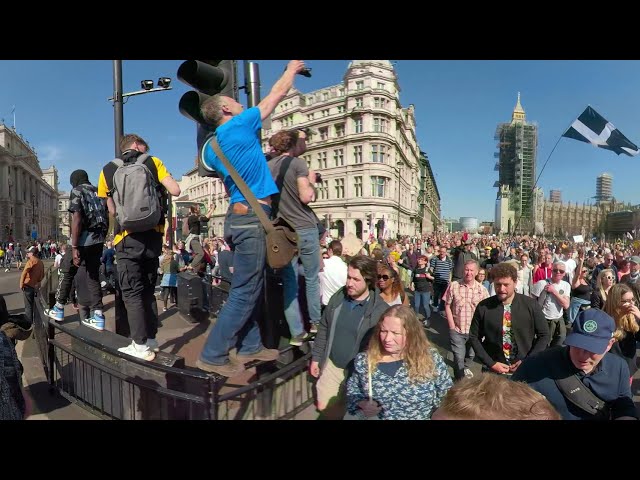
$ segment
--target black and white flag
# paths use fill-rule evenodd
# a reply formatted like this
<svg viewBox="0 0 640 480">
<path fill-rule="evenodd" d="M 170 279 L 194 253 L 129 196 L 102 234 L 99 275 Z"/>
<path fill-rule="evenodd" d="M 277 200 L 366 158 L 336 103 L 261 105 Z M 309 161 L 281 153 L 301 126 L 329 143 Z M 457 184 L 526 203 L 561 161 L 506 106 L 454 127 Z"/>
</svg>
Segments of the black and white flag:
<svg viewBox="0 0 640 480">
<path fill-rule="evenodd" d="M 588 106 L 585 110 L 562 136 L 591 144 L 600 148 L 610 150 L 619 155 L 623 153 L 629 156 L 639 155 L 640 151 L 637 146 L 626 138 L 616 127 L 595 111 L 592 107 Z"/>
</svg>

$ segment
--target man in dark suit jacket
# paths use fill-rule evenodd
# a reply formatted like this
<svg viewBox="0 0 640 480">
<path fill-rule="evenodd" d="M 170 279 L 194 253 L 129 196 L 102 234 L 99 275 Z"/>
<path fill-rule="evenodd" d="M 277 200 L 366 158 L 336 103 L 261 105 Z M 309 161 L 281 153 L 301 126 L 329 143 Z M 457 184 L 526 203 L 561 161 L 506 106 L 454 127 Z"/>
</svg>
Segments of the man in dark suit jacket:
<svg viewBox="0 0 640 480">
<path fill-rule="evenodd" d="M 496 294 L 484 300 L 477 305 L 470 328 L 469 341 L 475 352 L 487 369 L 499 374 L 511 374 L 517 370 L 523 359 L 545 349 L 549 341 L 549 331 L 547 322 L 541 308 L 534 299 L 514 292 L 518 273 L 511 264 L 501 263 L 493 267 L 492 272 Z"/>
</svg>

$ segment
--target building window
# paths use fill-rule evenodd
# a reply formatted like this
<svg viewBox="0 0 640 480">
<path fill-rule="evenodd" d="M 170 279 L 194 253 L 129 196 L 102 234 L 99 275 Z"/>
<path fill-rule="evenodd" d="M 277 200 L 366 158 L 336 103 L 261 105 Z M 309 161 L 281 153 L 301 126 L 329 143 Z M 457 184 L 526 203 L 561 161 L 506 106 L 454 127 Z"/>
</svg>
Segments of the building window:
<svg viewBox="0 0 640 480">
<path fill-rule="evenodd" d="M 356 98 L 355 99 L 356 107 L 363 107 L 363 97 L 358 97 Z"/>
<path fill-rule="evenodd" d="M 325 101 L 329 100 L 329 94 L 328 92 L 324 92 L 323 91 L 322 96 L 323 101 Z"/>
<path fill-rule="evenodd" d="M 386 133 L 387 131 L 388 126 L 388 122 L 386 119 L 379 117 L 374 117 L 373 122 L 374 128 L 374 132 L 381 132 Z"/>
<path fill-rule="evenodd" d="M 381 82 L 378 82 L 377 85 L 377 89 L 385 90 L 385 84 Z"/>
<path fill-rule="evenodd" d="M 288 115 L 290 116 L 283 117 L 282 121 L 283 125 L 283 127 L 288 127 L 293 126 L 293 115 Z"/>
<path fill-rule="evenodd" d="M 346 110 L 344 105 L 340 105 L 336 108 L 338 109 L 338 113 L 340 114 L 345 113 L 345 109 Z"/>
<path fill-rule="evenodd" d="M 322 140 L 326 140 L 329 138 L 328 131 L 328 127 L 321 127 L 323 128 L 319 128 L 320 139 Z"/>
<path fill-rule="evenodd" d="M 345 89 L 343 88 L 339 88 L 338 91 L 338 95 L 339 97 L 343 97 L 345 94 Z"/>
<path fill-rule="evenodd" d="M 304 157 L 303 155 L 303 160 L 306 161 L 308 168 L 311 169 L 311 155 L 305 155 Z"/>
<path fill-rule="evenodd" d="M 377 197 L 384 198 L 385 196 L 386 187 L 388 179 L 384 177 L 378 176 L 371 176 L 372 196 Z"/>
<path fill-rule="evenodd" d="M 312 113 L 307 115 L 307 120 L 310 121 L 314 119 L 314 114 Z"/>
<path fill-rule="evenodd" d="M 344 136 L 344 133 L 345 127 L 344 123 L 340 123 L 335 125 L 335 135 L 336 137 L 340 137 Z"/>
<path fill-rule="evenodd" d="M 363 90 L 364 88 L 364 81 L 356 81 L 356 90 Z"/>
<path fill-rule="evenodd" d="M 307 96 L 307 104 L 310 105 L 314 103 L 314 99 L 313 96 L 309 96 L 308 98 Z"/>
<path fill-rule="evenodd" d="M 355 176 L 354 179 L 354 191 L 355 197 L 362 197 L 362 176 Z"/>
<path fill-rule="evenodd" d="M 357 163 L 362 163 L 362 146 L 354 146 L 354 163 L 359 164 Z"/>
<path fill-rule="evenodd" d="M 334 150 L 334 159 L 335 165 L 336 167 L 340 166 L 344 166 L 344 160 L 343 149 L 336 149 L 338 150 Z"/>
<path fill-rule="evenodd" d="M 374 106 L 377 108 L 384 108 L 386 109 L 388 105 L 388 99 L 387 99 L 383 97 L 374 97 Z"/>
<path fill-rule="evenodd" d="M 323 180 L 319 189 L 320 197 L 321 200 L 329 199 L 329 193 L 328 180 Z"/>
<path fill-rule="evenodd" d="M 371 161 L 374 163 L 386 163 L 386 154 L 388 147 L 385 145 L 371 144 Z"/>
<path fill-rule="evenodd" d="M 327 153 L 325 152 L 321 152 L 319 153 L 318 154 L 318 169 L 326 169 L 327 167 Z"/>
<path fill-rule="evenodd" d="M 358 119 L 354 119 L 354 132 L 357 133 L 362 133 L 363 131 L 363 122 L 362 118 L 356 118 Z"/>
<path fill-rule="evenodd" d="M 326 109 L 322 110 L 322 116 L 325 117 L 329 116 L 330 112 L 330 110 L 329 109 Z"/>
<path fill-rule="evenodd" d="M 339 198 L 344 198 L 344 179 L 335 179 L 336 198 L 341 199 Z"/>
</svg>

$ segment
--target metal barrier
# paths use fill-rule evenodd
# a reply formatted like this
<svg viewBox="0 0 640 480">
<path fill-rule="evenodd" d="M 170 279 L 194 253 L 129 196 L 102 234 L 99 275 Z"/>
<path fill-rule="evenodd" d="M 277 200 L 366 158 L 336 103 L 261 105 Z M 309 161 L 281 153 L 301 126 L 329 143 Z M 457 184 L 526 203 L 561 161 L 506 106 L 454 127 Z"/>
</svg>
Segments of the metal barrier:
<svg viewBox="0 0 640 480">
<path fill-rule="evenodd" d="M 184 363 L 169 361 L 164 365 L 160 361 L 148 362 L 124 355 L 107 343 L 106 332 L 92 334 L 85 328 L 49 321 L 43 310 L 54 304 L 58 272 L 51 267 L 42 283 L 34 310 L 34 334 L 51 389 L 102 419 L 206 420 L 219 419 L 289 419 L 312 404 L 313 400 L 307 367 L 311 354 L 289 348 L 282 351 L 282 356 L 293 360 L 285 365 L 260 362 L 247 367 L 256 366 L 258 380 L 243 386 L 229 385 L 227 378 L 184 367 Z"/>
</svg>

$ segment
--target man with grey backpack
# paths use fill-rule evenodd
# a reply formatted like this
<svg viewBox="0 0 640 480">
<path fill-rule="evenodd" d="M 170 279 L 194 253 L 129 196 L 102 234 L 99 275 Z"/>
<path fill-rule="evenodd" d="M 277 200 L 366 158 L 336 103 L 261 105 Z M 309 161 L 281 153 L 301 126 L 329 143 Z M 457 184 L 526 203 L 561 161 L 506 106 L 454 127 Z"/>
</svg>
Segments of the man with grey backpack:
<svg viewBox="0 0 640 480">
<path fill-rule="evenodd" d="M 118 281 L 128 316 L 132 343 L 118 351 L 151 362 L 159 348 L 156 340 L 157 326 L 157 306 L 154 294 L 164 232 L 165 218 L 163 208 L 165 191 L 174 196 L 180 195 L 180 188 L 160 159 L 147 154 L 149 147 L 147 142 L 136 134 L 126 134 L 120 142 L 121 156 L 105 165 L 100 174 L 97 195 L 107 199 L 108 212 L 115 217 L 114 236 L 113 242 L 116 253 Z"/>
</svg>

